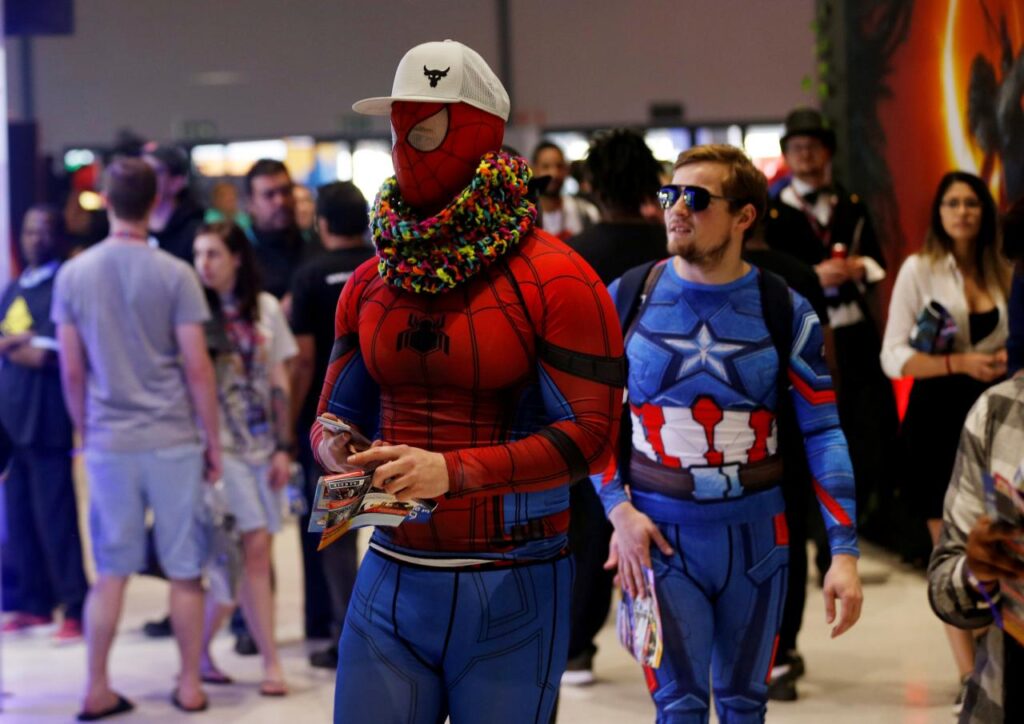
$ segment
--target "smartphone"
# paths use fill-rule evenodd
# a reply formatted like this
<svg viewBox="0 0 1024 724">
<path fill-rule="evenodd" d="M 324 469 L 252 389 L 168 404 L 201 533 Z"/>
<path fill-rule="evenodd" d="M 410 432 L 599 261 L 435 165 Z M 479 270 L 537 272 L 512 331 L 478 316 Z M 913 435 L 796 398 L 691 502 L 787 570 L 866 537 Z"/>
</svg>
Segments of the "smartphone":
<svg viewBox="0 0 1024 724">
<path fill-rule="evenodd" d="M 364 449 L 369 447 L 373 444 L 366 437 L 343 421 L 321 415 L 317 419 L 325 428 L 335 433 L 348 433 L 353 444 Z"/>
</svg>

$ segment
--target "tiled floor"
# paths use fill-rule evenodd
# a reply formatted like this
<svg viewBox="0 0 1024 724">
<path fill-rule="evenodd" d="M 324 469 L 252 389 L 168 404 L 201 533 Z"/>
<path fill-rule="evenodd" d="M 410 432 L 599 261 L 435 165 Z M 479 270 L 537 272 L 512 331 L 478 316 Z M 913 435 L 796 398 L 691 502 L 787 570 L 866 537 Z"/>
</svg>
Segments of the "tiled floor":
<svg viewBox="0 0 1024 724">
<path fill-rule="evenodd" d="M 800 723 L 943 724 L 952 721 L 950 704 L 956 692 L 955 676 L 941 627 L 928 609 L 923 577 L 891 565 L 882 555 L 867 554 L 862 567 L 875 577 L 889 580 L 866 587 L 864 615 L 857 628 L 836 641 L 828 640 L 818 589 L 809 589 L 809 607 L 801 643 L 809 671 L 800 684 L 800 701 L 790 704 L 772 704 L 767 721 Z M 212 708 L 204 714 L 186 717 L 175 712 L 168 702 L 176 667 L 176 655 L 171 642 L 146 640 L 139 631 L 142 621 L 164 613 L 167 587 L 156 581 L 140 578 L 130 584 L 126 612 L 112 658 L 114 686 L 138 704 L 137 712 L 114 720 L 126 722 L 243 722 L 254 724 L 285 721 L 330 722 L 334 674 L 312 669 L 306 663 L 307 645 L 300 640 L 300 601 L 297 533 L 291 525 L 278 537 L 275 551 L 278 580 L 279 635 L 292 694 L 281 700 L 263 699 L 257 694 L 258 664 L 254 658 L 241 658 L 231 653 L 231 641 L 225 634 L 215 643 L 222 666 L 241 683 L 231 687 L 208 688 Z M 51 646 L 45 633 L 2 639 L 3 722 L 67 722 L 77 710 L 84 669 L 84 648 L 80 645 L 58 649 Z M 600 683 L 584 689 L 563 689 L 559 723 L 632 724 L 653 721 L 653 709 L 637 665 L 618 647 L 611 625 L 602 631 L 596 669 Z"/>
</svg>

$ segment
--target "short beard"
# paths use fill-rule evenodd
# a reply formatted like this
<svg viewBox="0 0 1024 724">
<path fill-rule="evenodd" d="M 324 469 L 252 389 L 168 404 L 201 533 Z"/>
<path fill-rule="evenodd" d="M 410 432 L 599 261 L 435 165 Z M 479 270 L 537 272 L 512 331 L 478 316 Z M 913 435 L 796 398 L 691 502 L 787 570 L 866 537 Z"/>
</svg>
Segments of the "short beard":
<svg viewBox="0 0 1024 724">
<path fill-rule="evenodd" d="M 731 237 L 727 234 L 720 243 L 709 249 L 705 250 L 700 250 L 691 245 L 684 246 L 679 250 L 678 254 L 687 264 L 704 269 L 711 268 L 719 264 L 723 258 L 731 242 Z"/>
</svg>

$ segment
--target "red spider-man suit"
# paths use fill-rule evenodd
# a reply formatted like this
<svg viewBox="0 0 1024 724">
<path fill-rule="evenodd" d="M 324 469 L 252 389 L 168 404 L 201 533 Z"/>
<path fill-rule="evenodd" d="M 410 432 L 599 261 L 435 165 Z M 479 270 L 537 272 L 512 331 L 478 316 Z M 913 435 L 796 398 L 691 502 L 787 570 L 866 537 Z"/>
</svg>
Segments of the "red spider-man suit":
<svg viewBox="0 0 1024 724">
<path fill-rule="evenodd" d="M 443 205 L 464 187 L 472 175 L 482 155 L 501 146 L 504 126 L 500 118 L 465 103 L 445 104 L 444 103 L 399 102 L 392 104 L 391 121 L 396 139 L 392 153 L 394 169 L 405 201 L 414 208 L 430 212 Z"/>
<path fill-rule="evenodd" d="M 445 453 L 451 489 L 425 525 L 401 525 L 388 537 L 395 546 L 423 551 L 549 556 L 563 548 L 569 519 L 567 484 L 607 466 L 622 399 L 618 386 L 621 334 L 603 286 L 583 260 L 545 232 L 535 232 L 505 264 L 493 266 L 462 289 L 434 297 L 408 294 L 384 284 L 373 261 L 361 266 L 346 286 L 337 309 L 335 350 L 321 398 L 320 411 L 330 411 L 385 440 Z M 319 444 L 320 430 L 313 430 L 314 450 Z M 562 409 L 557 417 L 549 412 L 554 405 Z M 551 398 L 546 411 L 543 396 Z"/>
<path fill-rule="evenodd" d="M 611 465 L 622 399 L 622 338 L 614 308 L 599 279 L 583 260 L 554 237 L 533 229 L 536 209 L 526 196 L 529 173 L 524 160 L 498 152 L 509 109 L 507 92 L 479 54 L 460 43 L 445 40 L 417 45 L 400 61 L 391 97 L 360 100 L 354 110 L 392 116 L 396 180 L 386 180 L 375 203 L 372 227 L 379 258 L 360 267 L 344 288 L 336 312 L 336 339 L 320 402 L 320 413 L 332 413 L 386 444 L 348 457 L 345 436 L 332 437 L 315 424 L 311 444 L 326 467 L 375 465 L 374 484 L 401 498 L 433 498 L 439 503 L 427 522 L 377 528 L 360 568 L 340 641 L 334 717 L 341 724 L 387 721 L 402 724 L 479 721 L 485 713 L 490 724 L 548 724 L 567 657 L 573 564 L 566 555 L 570 484 Z"/>
<path fill-rule="evenodd" d="M 428 522 L 378 530 L 373 541 L 380 547 L 418 555 L 471 554 L 479 558 L 545 559 L 564 551 L 568 521 L 568 484 L 609 465 L 621 402 L 621 335 L 614 309 L 599 278 L 579 256 L 544 231 L 533 230 L 515 249 L 460 286 L 440 294 L 414 294 L 388 284 L 379 274 L 376 259 L 362 265 L 345 287 L 336 312 L 336 342 L 321 397 L 319 413 L 330 412 L 384 441 L 444 453 L 449 488 Z M 429 212 L 446 203 L 464 187 L 483 154 L 501 145 L 502 120 L 466 104 L 395 103 L 391 115 L 396 138 L 394 157 L 399 188 L 409 204 Z M 439 111 L 448 115 L 441 145 L 425 153 L 408 142 L 425 118 L 436 124 Z M 317 424 L 312 431 L 313 450 L 319 450 L 323 430 Z"/>
</svg>

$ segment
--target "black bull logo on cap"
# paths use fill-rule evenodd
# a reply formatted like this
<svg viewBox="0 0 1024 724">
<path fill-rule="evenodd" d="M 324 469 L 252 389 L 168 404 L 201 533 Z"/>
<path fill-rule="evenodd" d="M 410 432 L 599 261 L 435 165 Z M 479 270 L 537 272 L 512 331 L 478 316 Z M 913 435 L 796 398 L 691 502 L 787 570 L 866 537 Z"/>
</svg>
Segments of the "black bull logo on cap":
<svg viewBox="0 0 1024 724">
<path fill-rule="evenodd" d="M 447 76 L 450 69 L 450 66 L 444 70 L 432 70 L 423 65 L 424 75 L 429 79 L 431 88 L 436 87 L 440 79 Z"/>
</svg>

